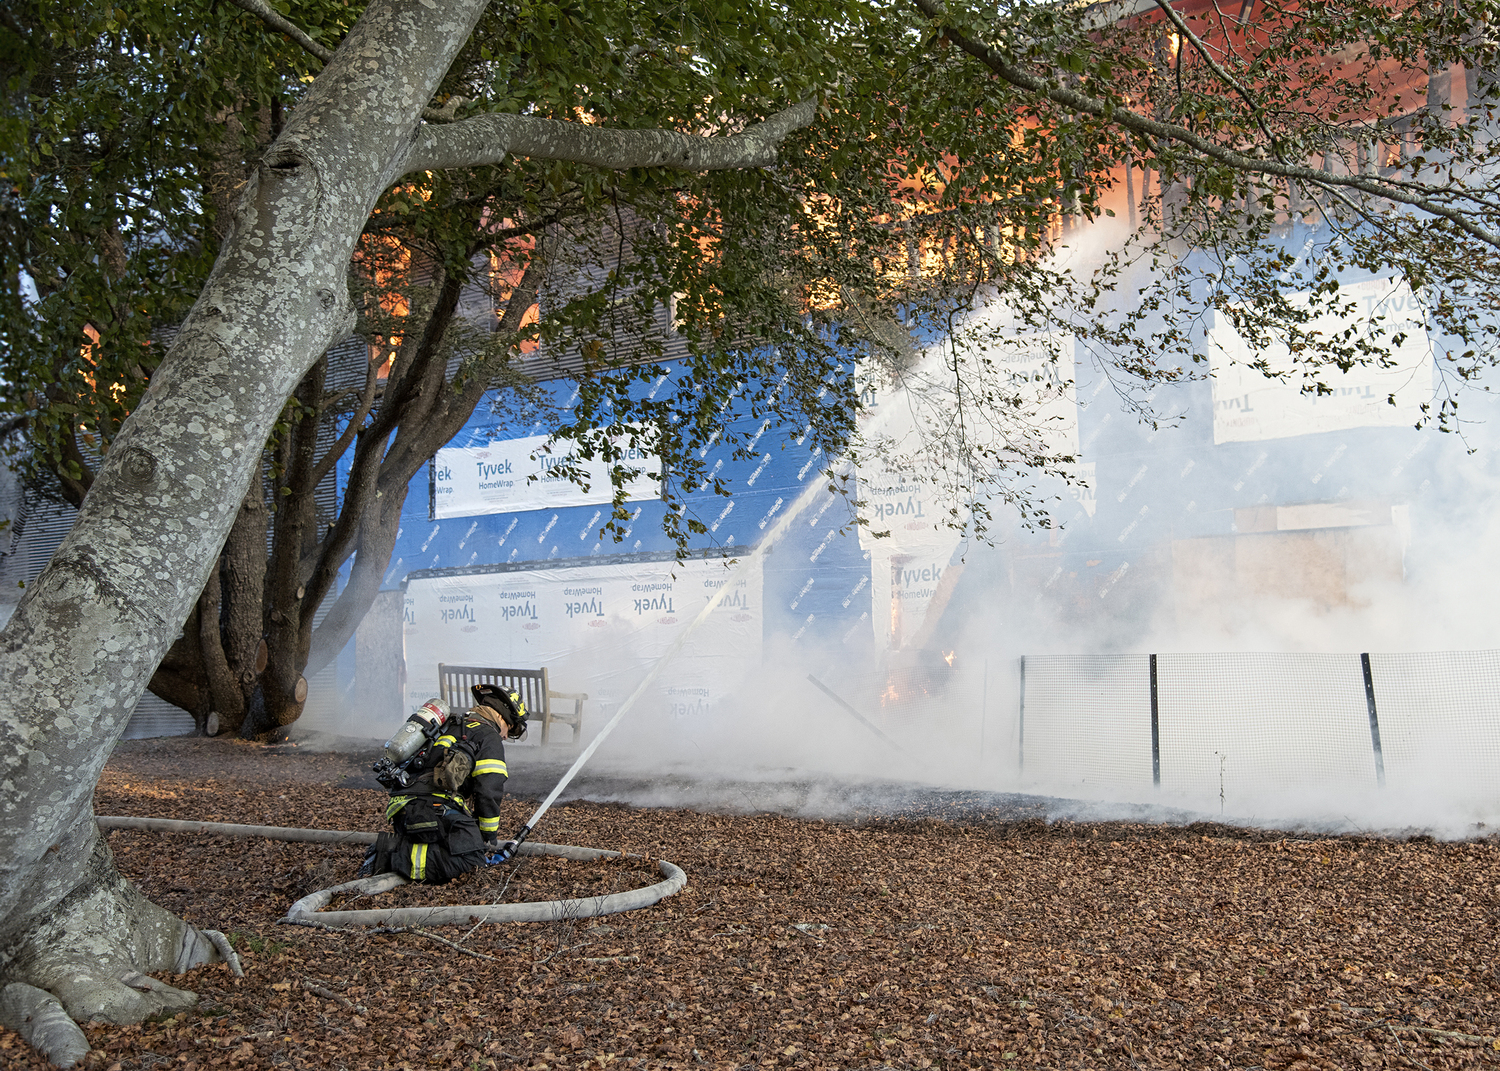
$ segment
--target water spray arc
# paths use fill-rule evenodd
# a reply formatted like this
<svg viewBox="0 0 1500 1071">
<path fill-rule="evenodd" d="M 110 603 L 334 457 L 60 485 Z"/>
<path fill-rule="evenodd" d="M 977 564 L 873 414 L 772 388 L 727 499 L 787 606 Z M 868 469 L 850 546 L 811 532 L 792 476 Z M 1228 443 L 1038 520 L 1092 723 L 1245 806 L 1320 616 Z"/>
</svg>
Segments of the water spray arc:
<svg viewBox="0 0 1500 1071">
<path fill-rule="evenodd" d="M 853 717 L 863 726 L 883 741 L 899 752 L 905 755 L 905 750 L 896 742 L 865 717 L 855 708 L 814 676 L 810 673 L 806 679 Z"/>
<path fill-rule="evenodd" d="M 611 718 L 578 757 L 543 801 L 502 850 L 491 857 L 494 862 L 505 862 L 525 842 L 542 817 L 602 743 L 607 738 L 685 644 L 687 639 L 717 608 L 730 590 L 736 577 L 776 544 L 817 495 L 828 490 L 821 478 L 812 481 L 759 543 L 743 558 L 695 617 L 680 633 Z"/>
</svg>

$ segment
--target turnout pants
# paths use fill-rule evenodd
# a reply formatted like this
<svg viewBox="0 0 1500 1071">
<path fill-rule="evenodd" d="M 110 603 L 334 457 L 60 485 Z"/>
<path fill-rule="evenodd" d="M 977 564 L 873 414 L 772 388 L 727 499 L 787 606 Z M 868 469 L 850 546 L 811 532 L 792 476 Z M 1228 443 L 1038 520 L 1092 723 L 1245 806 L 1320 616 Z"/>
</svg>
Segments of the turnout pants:
<svg viewBox="0 0 1500 1071">
<path fill-rule="evenodd" d="M 442 884 L 483 864 L 486 859 L 483 847 L 456 854 L 451 850 L 450 844 L 442 841 L 428 842 L 414 841 L 400 834 L 390 831 L 379 834 L 375 846 L 374 874 L 396 871 L 414 882 Z"/>
<path fill-rule="evenodd" d="M 414 882 L 442 884 L 483 864 L 486 858 L 484 840 L 476 820 L 466 811 L 431 797 L 419 797 L 392 817 L 395 830 L 381 833 L 375 844 L 372 874 L 396 871 Z"/>
</svg>

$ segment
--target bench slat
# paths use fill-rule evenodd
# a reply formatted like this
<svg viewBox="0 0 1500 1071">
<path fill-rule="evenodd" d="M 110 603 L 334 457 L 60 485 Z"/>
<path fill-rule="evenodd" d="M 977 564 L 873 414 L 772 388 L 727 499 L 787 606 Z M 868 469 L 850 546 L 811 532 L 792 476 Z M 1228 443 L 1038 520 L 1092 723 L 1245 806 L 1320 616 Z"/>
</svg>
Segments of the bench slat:
<svg viewBox="0 0 1500 1071">
<path fill-rule="evenodd" d="M 547 744 L 553 722 L 569 725 L 573 732 L 573 743 L 581 742 L 582 733 L 583 703 L 587 698 L 587 693 L 563 693 L 550 690 L 547 668 L 531 669 L 451 665 L 439 663 L 440 698 L 453 707 L 468 709 L 473 703 L 471 688 L 474 684 L 487 683 L 511 689 L 519 693 L 528 710 L 542 717 L 541 743 Z M 566 701 L 571 709 L 560 703 L 554 709 L 553 699 Z"/>
</svg>

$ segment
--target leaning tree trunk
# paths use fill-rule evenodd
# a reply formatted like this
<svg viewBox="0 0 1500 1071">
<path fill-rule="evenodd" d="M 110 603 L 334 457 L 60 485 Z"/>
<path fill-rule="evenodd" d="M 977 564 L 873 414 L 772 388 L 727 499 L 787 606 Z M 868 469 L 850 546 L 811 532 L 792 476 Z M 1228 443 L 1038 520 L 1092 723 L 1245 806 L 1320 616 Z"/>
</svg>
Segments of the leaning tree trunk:
<svg viewBox="0 0 1500 1071">
<path fill-rule="evenodd" d="M 376 0 L 358 22 L 251 180 L 215 269 L 140 404 L 113 444 L 72 530 L 0 635 L 0 980 L 51 991 L 73 1019 L 137 1020 L 192 996 L 140 978 L 148 972 L 179 971 L 217 956 L 193 927 L 149 903 L 118 877 L 90 807 L 94 785 L 143 688 L 201 592 L 261 458 L 261 450 L 285 400 L 311 364 L 354 323 L 345 277 L 352 249 L 376 198 L 396 175 L 421 111 L 482 10 L 483 0 Z"/>
</svg>

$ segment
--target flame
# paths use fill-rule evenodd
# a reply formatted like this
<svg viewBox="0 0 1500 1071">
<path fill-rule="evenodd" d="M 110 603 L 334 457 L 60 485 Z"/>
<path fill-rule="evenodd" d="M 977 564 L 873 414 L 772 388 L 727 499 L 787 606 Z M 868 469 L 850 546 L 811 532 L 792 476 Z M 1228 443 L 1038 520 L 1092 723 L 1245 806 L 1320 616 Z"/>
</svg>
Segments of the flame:
<svg viewBox="0 0 1500 1071">
<path fill-rule="evenodd" d="M 880 697 L 882 705 L 897 701 L 901 698 L 900 694 L 896 689 L 893 684 L 888 683 L 887 687 Z"/>
<path fill-rule="evenodd" d="M 956 651 L 949 651 L 942 657 L 948 666 L 952 667 Z"/>
</svg>

